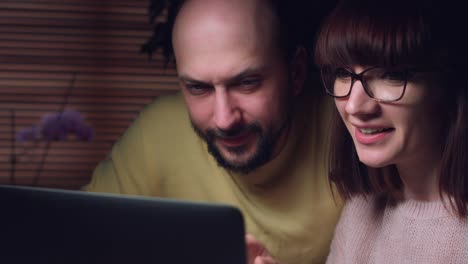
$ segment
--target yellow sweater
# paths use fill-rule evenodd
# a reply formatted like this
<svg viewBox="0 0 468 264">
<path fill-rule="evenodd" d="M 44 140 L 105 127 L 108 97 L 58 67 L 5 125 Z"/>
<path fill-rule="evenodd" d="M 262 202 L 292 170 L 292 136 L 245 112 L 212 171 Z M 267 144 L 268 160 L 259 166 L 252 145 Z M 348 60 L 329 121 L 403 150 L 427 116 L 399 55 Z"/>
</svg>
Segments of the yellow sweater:
<svg viewBox="0 0 468 264">
<path fill-rule="evenodd" d="M 225 203 L 238 207 L 243 213 L 247 231 L 258 238 L 280 262 L 285 264 L 324 263 L 328 252 L 334 228 L 339 216 L 341 204 L 337 205 L 333 199 L 327 180 L 326 165 L 329 112 L 331 104 L 327 101 L 299 103 L 286 146 L 275 159 L 252 173 L 245 175 L 238 175 L 227 171 L 219 167 L 213 157 L 207 152 L 205 143 L 194 133 L 190 125 L 187 112 L 181 94 L 159 98 L 145 109 L 114 147 L 110 156 L 98 165 L 94 172 L 92 180 L 84 189 L 88 191 L 155 196 L 210 202 Z"/>
</svg>

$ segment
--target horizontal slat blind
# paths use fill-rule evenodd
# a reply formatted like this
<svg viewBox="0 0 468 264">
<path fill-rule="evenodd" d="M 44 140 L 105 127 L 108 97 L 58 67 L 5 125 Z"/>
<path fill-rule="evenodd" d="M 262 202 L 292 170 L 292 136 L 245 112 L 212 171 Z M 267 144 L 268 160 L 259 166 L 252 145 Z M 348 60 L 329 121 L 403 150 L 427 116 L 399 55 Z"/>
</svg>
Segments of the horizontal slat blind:
<svg viewBox="0 0 468 264">
<path fill-rule="evenodd" d="M 142 109 L 159 95 L 174 92 L 177 88 L 174 65 L 164 66 L 164 59 L 160 53 L 154 54 L 152 60 L 139 52 L 141 46 L 151 34 L 152 30 L 148 22 L 147 9 L 149 1 L 142 0 L 0 0 L 0 183 L 44 186 L 56 188 L 76 189 L 87 183 L 96 164 L 106 156 L 114 142 L 118 139 Z M 95 139 L 90 142 L 82 142 L 71 137 L 65 141 L 49 142 L 15 142 L 15 134 L 19 131 L 37 124 L 44 115 L 58 111 L 74 109 L 81 112 L 95 131 Z"/>
</svg>

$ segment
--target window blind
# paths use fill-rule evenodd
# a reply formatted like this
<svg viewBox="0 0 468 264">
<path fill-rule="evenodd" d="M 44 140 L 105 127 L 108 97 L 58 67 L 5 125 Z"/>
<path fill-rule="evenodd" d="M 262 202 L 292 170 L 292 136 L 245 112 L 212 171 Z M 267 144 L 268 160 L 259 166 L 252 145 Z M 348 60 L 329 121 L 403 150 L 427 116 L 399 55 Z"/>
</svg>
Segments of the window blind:
<svg viewBox="0 0 468 264">
<path fill-rule="evenodd" d="M 174 66 L 170 64 L 166 68 L 161 53 L 155 53 L 152 60 L 139 52 L 141 46 L 151 34 L 152 29 L 149 23 L 147 13 L 148 1 L 138 0 L 1 0 L 0 5 L 0 183 L 72 189 L 77 189 L 89 181 L 92 171 L 99 161 L 105 158 L 113 145 L 144 107 L 160 95 L 174 92 L 178 89 Z M 47 141 L 41 140 L 16 142 L 16 133 L 39 123 L 44 115 L 64 110 L 75 110 L 80 112 L 95 132 L 94 141 L 86 142 L 70 137 L 63 141 Z"/>
</svg>

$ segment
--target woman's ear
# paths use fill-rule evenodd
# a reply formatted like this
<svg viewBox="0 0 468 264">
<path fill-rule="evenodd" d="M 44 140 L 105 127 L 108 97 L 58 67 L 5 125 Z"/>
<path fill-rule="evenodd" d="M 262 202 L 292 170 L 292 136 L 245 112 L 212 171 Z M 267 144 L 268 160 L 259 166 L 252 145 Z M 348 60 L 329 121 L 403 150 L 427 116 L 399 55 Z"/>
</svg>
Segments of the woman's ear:
<svg viewBox="0 0 468 264">
<path fill-rule="evenodd" d="M 302 46 L 301 46 L 296 49 L 294 57 L 292 61 L 291 68 L 291 79 L 293 87 L 293 93 L 295 96 L 297 95 L 303 90 L 304 86 L 307 76 L 307 53 L 306 49 Z"/>
</svg>

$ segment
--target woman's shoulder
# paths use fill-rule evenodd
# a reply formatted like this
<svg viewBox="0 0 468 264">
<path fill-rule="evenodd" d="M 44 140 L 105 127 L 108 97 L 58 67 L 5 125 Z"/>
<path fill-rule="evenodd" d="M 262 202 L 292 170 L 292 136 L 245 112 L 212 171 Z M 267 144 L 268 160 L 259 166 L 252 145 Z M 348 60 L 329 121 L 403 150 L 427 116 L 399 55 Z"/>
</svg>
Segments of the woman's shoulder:
<svg viewBox="0 0 468 264">
<path fill-rule="evenodd" d="M 371 221 L 375 221 L 381 218 L 387 204 L 387 200 L 386 198 L 374 195 L 356 195 L 347 200 L 343 210 L 342 217 L 350 221 L 357 222 L 354 224 L 365 224 Z"/>
</svg>

